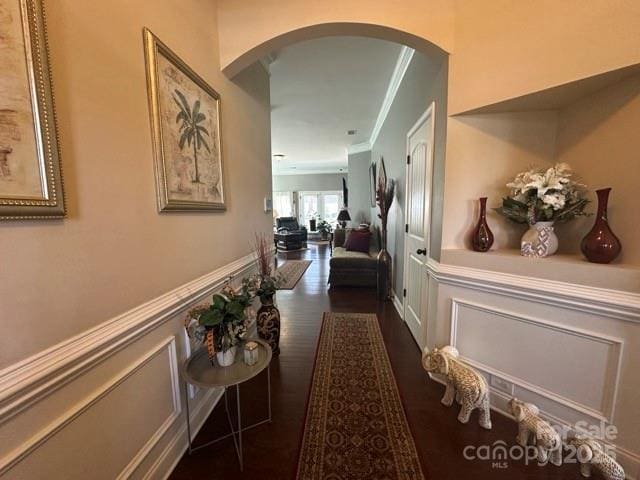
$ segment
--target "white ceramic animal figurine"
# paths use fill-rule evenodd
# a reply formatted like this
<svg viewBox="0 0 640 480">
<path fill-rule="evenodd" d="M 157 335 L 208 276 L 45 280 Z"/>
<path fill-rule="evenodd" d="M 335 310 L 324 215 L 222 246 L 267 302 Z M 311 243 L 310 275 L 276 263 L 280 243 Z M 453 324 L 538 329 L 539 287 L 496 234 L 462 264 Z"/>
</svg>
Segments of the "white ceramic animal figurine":
<svg viewBox="0 0 640 480">
<path fill-rule="evenodd" d="M 601 443 L 589 438 L 584 438 L 576 437 L 569 440 L 569 444 L 576 448 L 576 457 L 580 465 L 580 472 L 583 477 L 590 477 L 592 467 L 600 471 L 603 477 L 607 480 L 625 480 L 625 473 L 621 465 L 611 456 L 607 454 Z"/>
<path fill-rule="evenodd" d="M 461 423 L 468 423 L 471 412 L 476 408 L 480 409 L 479 424 L 486 429 L 491 429 L 489 390 L 485 378 L 469 366 L 459 360 L 459 352 L 455 347 L 447 346 L 440 349 L 436 348 L 431 351 L 425 348 L 422 358 L 422 364 L 426 371 L 444 375 L 446 379 L 446 390 L 441 402 L 450 407 L 455 399 L 461 406 L 458 419 Z"/>
<path fill-rule="evenodd" d="M 562 463 L 562 439 L 558 432 L 547 422 L 540 418 L 538 407 L 533 404 L 523 402 L 513 397 L 508 403 L 508 406 L 518 423 L 518 429 L 517 442 L 522 446 L 529 444 L 536 445 L 538 452 L 538 461 L 543 464 L 548 460 L 555 465 L 560 466 Z"/>
</svg>

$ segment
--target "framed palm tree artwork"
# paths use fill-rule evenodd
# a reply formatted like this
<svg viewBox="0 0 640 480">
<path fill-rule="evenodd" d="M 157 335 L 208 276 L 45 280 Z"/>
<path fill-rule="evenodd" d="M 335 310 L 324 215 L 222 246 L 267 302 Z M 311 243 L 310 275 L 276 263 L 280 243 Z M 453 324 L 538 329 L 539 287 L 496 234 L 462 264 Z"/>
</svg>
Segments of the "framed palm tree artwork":
<svg viewBox="0 0 640 480">
<path fill-rule="evenodd" d="M 145 28 L 143 34 L 145 47 L 148 93 L 154 152 L 158 208 L 159 212 L 198 210 L 225 210 L 225 199 L 220 129 L 220 95 L 151 32 Z"/>
</svg>

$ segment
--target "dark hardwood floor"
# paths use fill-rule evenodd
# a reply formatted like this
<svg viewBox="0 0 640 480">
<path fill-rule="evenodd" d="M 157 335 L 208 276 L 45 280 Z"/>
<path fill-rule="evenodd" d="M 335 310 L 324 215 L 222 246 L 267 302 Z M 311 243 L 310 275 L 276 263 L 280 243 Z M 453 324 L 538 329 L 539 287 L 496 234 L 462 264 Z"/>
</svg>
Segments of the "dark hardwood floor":
<svg viewBox="0 0 640 480">
<path fill-rule="evenodd" d="M 273 422 L 244 433 L 245 470 L 240 474 L 232 439 L 228 439 L 182 458 L 170 478 L 177 479 L 292 479 L 295 475 L 318 336 L 323 311 L 348 312 L 373 312 L 377 313 L 393 369 L 426 478 L 442 480 L 455 479 L 580 479 L 578 465 L 545 466 L 510 460 L 505 468 L 498 468 L 489 460 L 464 460 L 463 451 L 466 445 L 491 445 L 497 441 L 504 440 L 508 447 L 515 445 L 516 423 L 496 413 L 492 413 L 493 429 L 487 432 L 477 425 L 477 411 L 466 426 L 457 421 L 458 406 L 447 408 L 439 403 L 445 387 L 430 380 L 421 366 L 419 349 L 391 303 L 376 302 L 375 290 L 348 288 L 328 290 L 329 252 L 327 245 L 310 245 L 309 249 L 299 252 L 279 253 L 279 261 L 303 257 L 314 261 L 293 291 L 278 291 L 277 302 L 282 315 L 281 354 L 271 364 L 272 382 Z M 266 378 L 264 374 L 242 386 L 243 422 L 251 423 L 266 416 Z M 228 432 L 228 426 L 221 401 L 197 436 L 196 444 Z"/>
</svg>

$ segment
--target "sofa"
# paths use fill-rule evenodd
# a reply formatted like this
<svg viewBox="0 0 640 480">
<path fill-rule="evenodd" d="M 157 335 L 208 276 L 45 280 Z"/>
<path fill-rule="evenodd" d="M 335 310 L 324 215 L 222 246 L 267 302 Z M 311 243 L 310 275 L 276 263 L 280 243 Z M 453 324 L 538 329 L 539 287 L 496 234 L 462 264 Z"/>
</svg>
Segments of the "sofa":
<svg viewBox="0 0 640 480">
<path fill-rule="evenodd" d="M 380 243 L 379 232 L 376 228 L 372 232 L 370 248 L 368 253 L 347 251 L 344 245 L 346 239 L 351 229 L 335 229 L 333 235 L 333 241 L 332 256 L 330 260 L 330 266 L 329 283 L 331 287 L 344 286 L 352 286 L 375 287 L 377 286 L 378 267 L 377 258 Z"/>
</svg>

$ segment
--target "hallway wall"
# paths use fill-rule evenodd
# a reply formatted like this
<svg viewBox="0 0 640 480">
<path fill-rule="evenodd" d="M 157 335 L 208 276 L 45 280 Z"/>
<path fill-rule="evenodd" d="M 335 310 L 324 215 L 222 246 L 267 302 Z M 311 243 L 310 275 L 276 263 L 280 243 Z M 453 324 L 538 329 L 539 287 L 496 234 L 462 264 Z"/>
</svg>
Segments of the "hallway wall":
<svg viewBox="0 0 640 480">
<path fill-rule="evenodd" d="M 431 102 L 435 102 L 435 138 L 432 206 L 432 236 L 429 255 L 439 259 L 442 219 L 442 203 L 444 188 L 444 175 L 447 114 L 447 73 L 448 67 L 446 59 L 439 63 L 416 52 L 403 79 L 394 101 L 371 152 L 372 161 L 377 162 L 384 158 L 388 178 L 393 178 L 396 182 L 396 198 L 389 214 L 388 227 L 388 248 L 393 260 L 393 288 L 397 295 L 403 288 L 405 182 L 407 133 L 429 106 Z M 378 209 L 374 208 L 372 215 L 376 219 Z"/>
<path fill-rule="evenodd" d="M 176 367 L 187 354 L 182 325 L 185 307 L 210 295 L 230 275 L 240 275 L 252 267 L 250 240 L 255 230 L 271 231 L 271 216 L 263 212 L 263 198 L 271 195 L 269 75 L 259 63 L 230 81 L 219 69 L 216 2 L 195 0 L 79 2 L 72 0 L 45 0 L 45 4 L 68 218 L 57 221 L 1 222 L 0 247 L 3 253 L 0 293 L 0 429 L 0 476 L 7 479 L 48 477 L 112 479 L 121 474 L 139 477 L 152 470 L 161 476 L 184 447 L 184 399 Z M 220 93 L 222 143 L 228 210 L 223 213 L 157 213 L 153 160 L 142 35 L 146 25 Z M 193 407 L 203 416 L 220 391 L 193 392 Z"/>
<path fill-rule="evenodd" d="M 335 173 L 329 174 L 313 174 L 291 175 L 274 175 L 272 181 L 273 187 L 273 191 L 342 191 L 342 178 L 347 179 L 349 174 Z"/>
<path fill-rule="evenodd" d="M 356 227 L 359 223 L 370 222 L 375 218 L 375 214 L 372 215 L 370 187 L 370 174 L 369 169 L 372 162 L 371 151 L 357 153 L 348 155 L 349 177 L 348 185 L 349 191 L 349 212 L 352 220 L 351 225 Z"/>
</svg>

